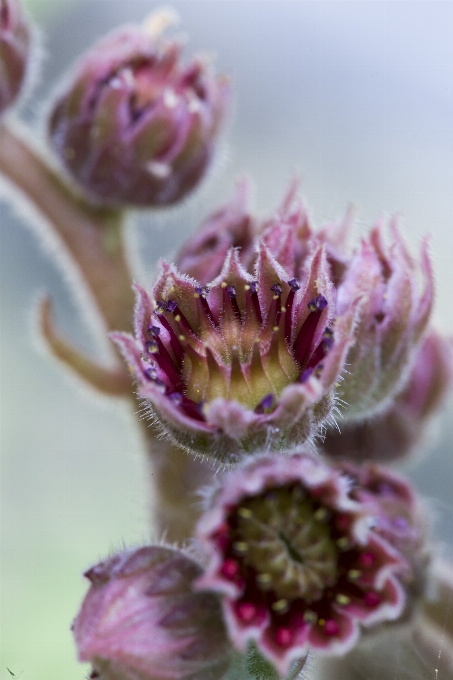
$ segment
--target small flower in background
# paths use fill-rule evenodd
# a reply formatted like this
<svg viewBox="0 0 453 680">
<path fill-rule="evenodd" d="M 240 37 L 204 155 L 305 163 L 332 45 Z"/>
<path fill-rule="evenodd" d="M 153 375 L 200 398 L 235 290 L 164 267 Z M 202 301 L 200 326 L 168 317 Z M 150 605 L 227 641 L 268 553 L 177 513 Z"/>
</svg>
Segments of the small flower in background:
<svg viewBox="0 0 453 680">
<path fill-rule="evenodd" d="M 79 660 L 92 663 L 93 670 L 91 677 L 108 680 L 216 680 L 224 675 L 231 661 L 231 650 L 222 620 L 220 604 L 215 594 L 192 592 L 192 585 L 202 572 L 201 567 L 185 554 L 177 550 L 161 546 L 150 546 L 118 554 L 92 568 L 84 575 L 90 580 L 91 585 L 73 626 Z"/>
<path fill-rule="evenodd" d="M 156 419 L 177 443 L 196 454 L 211 456 L 223 463 L 234 463 L 246 452 L 252 452 L 264 447 L 293 448 L 315 434 L 320 426 L 330 415 L 333 405 L 332 390 L 342 368 L 345 355 L 353 339 L 352 332 L 355 309 L 353 303 L 343 317 L 335 319 L 335 292 L 328 276 L 324 248 L 320 244 L 305 264 L 303 278 L 290 277 L 260 241 L 258 247 L 255 275 L 251 275 L 241 266 L 237 249 L 229 251 L 219 276 L 206 286 L 178 273 L 174 267 L 163 263 L 151 296 L 139 287 L 135 321 L 136 339 L 118 333 L 111 336 L 118 342 L 139 384 L 139 394 L 150 402 Z"/>
<path fill-rule="evenodd" d="M 233 644 L 242 651 L 253 638 L 258 649 L 276 668 L 281 675 L 287 674 L 292 662 L 305 656 L 309 650 L 326 655 L 344 654 L 354 646 L 360 635 L 360 623 L 368 627 L 397 618 L 403 613 L 406 597 L 399 577 L 408 570 L 408 562 L 385 538 L 372 528 L 374 509 L 350 496 L 350 479 L 312 455 L 301 453 L 290 457 L 276 456 L 259 457 L 227 474 L 220 488 L 213 492 L 210 507 L 200 521 L 196 535 L 209 560 L 205 574 L 197 581 L 197 587 L 222 593 L 225 618 Z"/>
<path fill-rule="evenodd" d="M 49 121 L 49 132 L 52 145 L 63 165 L 95 203 L 117 206 L 128 205 L 148 207 L 166 206 L 181 200 L 199 183 L 210 163 L 229 96 L 229 88 L 225 78 L 216 76 L 209 61 L 199 56 L 186 66 L 181 63 L 182 42 L 178 40 L 167 41 L 159 35 L 167 23 L 167 13 L 157 12 L 142 26 L 129 25 L 116 30 L 104 38 L 80 59 L 70 82 L 54 105 Z"/>
<path fill-rule="evenodd" d="M 30 52 L 30 27 L 23 14 L 20 2 L 16 0 L 0 0 L 0 114 L 4 113 L 16 100 L 20 93 L 24 83 L 29 62 Z"/>
<path fill-rule="evenodd" d="M 426 329 L 433 306 L 434 288 L 433 274 L 425 240 L 421 249 L 420 262 L 416 262 L 408 252 L 395 220 L 391 224 L 392 242 L 390 246 L 386 246 L 383 223 L 379 224 L 372 229 L 368 238 L 364 238 L 360 247 L 352 259 L 338 287 L 337 302 L 337 314 L 343 314 L 360 292 L 364 295 L 360 320 L 356 329 L 356 340 L 347 357 L 347 370 L 338 389 L 338 395 L 343 401 L 342 413 L 345 419 L 364 419 L 388 408 L 406 381 L 422 336 Z"/>
<path fill-rule="evenodd" d="M 434 416 L 448 396 L 453 380 L 453 348 L 450 340 L 442 336 L 435 330 L 431 330 L 423 340 L 416 354 L 408 382 L 388 411 L 367 421 L 359 422 L 340 422 L 340 429 L 329 428 L 323 444 L 323 451 L 333 458 L 343 458 L 360 462 L 371 460 L 383 463 L 397 461 L 426 447 L 431 433 Z"/>
</svg>

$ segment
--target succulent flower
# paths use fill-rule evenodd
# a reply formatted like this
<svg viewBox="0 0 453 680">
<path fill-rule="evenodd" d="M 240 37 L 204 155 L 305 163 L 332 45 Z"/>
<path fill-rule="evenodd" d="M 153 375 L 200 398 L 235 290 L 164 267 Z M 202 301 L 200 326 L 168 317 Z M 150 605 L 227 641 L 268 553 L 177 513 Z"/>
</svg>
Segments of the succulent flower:
<svg viewBox="0 0 453 680">
<path fill-rule="evenodd" d="M 181 65 L 182 41 L 166 40 L 157 34 L 154 26 L 160 22 L 158 16 L 144 26 L 126 26 L 107 35 L 81 58 L 69 83 L 54 105 L 49 122 L 49 134 L 54 149 L 66 169 L 94 202 L 107 205 L 166 206 L 181 200 L 198 184 L 211 161 L 220 124 L 224 116 L 229 90 L 226 80 L 215 75 L 207 59 L 197 58 L 187 65 Z"/>
<path fill-rule="evenodd" d="M 351 342 L 355 309 L 353 304 L 342 317 L 335 320 L 335 292 L 329 280 L 323 247 L 319 246 L 307 263 L 302 279 L 289 277 L 262 241 L 259 245 L 255 274 L 251 275 L 240 264 L 237 250 L 230 248 L 220 275 L 207 286 L 178 273 L 174 267 L 163 263 L 151 295 L 137 286 L 138 300 L 135 320 L 136 338 L 117 333 L 111 336 L 118 342 L 139 384 L 139 394 L 151 404 L 154 417 L 178 444 L 195 453 L 213 457 L 223 463 L 233 463 L 244 454 L 265 447 L 292 448 L 313 435 L 330 414 L 333 401 L 332 392 Z"/>
<path fill-rule="evenodd" d="M 429 513 L 417 497 L 408 481 L 403 477 L 377 464 L 356 465 L 348 461 L 340 461 L 336 466 L 351 482 L 350 497 L 359 502 L 373 515 L 373 529 L 397 550 L 407 560 L 407 570 L 399 575 L 405 587 L 406 597 L 405 618 L 411 616 L 414 605 L 419 603 L 426 590 L 427 572 L 430 562 L 430 546 L 428 538 L 429 520 Z"/>
<path fill-rule="evenodd" d="M 162 546 L 150 546 L 135 550 L 130 550 L 103 561 L 85 573 L 91 585 L 73 626 L 73 630 L 80 661 L 89 661 L 94 669 L 90 677 L 102 680 L 214 680 L 223 676 L 230 664 L 231 650 L 221 616 L 220 602 L 215 594 L 193 592 L 192 585 L 202 572 L 201 567 L 184 553 Z"/>
<path fill-rule="evenodd" d="M 348 370 L 338 389 L 338 394 L 344 403 L 343 416 L 347 419 L 362 419 L 387 409 L 406 381 L 422 336 L 425 331 L 432 311 L 434 282 L 426 241 L 422 245 L 419 264 L 410 255 L 403 240 L 395 220 L 391 221 L 391 229 L 393 241 L 390 247 L 385 244 L 383 222 L 372 229 L 368 238 L 364 238 L 338 286 L 337 311 L 340 315 L 349 308 L 359 291 L 365 295 L 361 309 L 361 317 L 356 329 L 356 342 L 350 349 L 347 360 Z"/>
<path fill-rule="evenodd" d="M 245 179 L 238 183 L 234 197 L 222 208 L 213 213 L 203 222 L 199 228 L 185 243 L 176 257 L 175 263 L 179 271 L 196 279 L 201 285 L 205 285 L 219 276 L 221 272 L 229 250 L 233 247 L 240 249 L 240 262 L 247 268 L 254 254 L 255 221 L 248 210 L 247 205 L 250 189 L 249 184 Z"/>
<path fill-rule="evenodd" d="M 453 350 L 451 341 L 432 329 L 423 340 L 417 352 L 408 381 L 402 392 L 398 395 L 388 411 L 367 421 L 340 423 L 340 429 L 329 428 L 323 444 L 324 451 L 333 458 L 343 458 L 359 462 L 374 461 L 383 463 L 397 461 L 421 449 L 426 443 L 427 436 L 430 432 L 433 418 L 447 396 L 453 381 Z"/>
<path fill-rule="evenodd" d="M 366 504 L 351 498 L 349 478 L 312 455 L 302 452 L 290 457 L 276 455 L 259 457 L 227 474 L 223 479 L 221 487 L 214 491 L 208 510 L 198 522 L 197 538 L 210 559 L 205 572 L 197 582 L 196 587 L 222 593 L 225 618 L 232 642 L 239 649 L 243 649 L 252 638 L 261 653 L 272 662 L 281 675 L 286 675 L 292 661 L 301 658 L 310 650 L 329 655 L 344 654 L 354 646 L 360 634 L 360 623 L 368 627 L 400 617 L 405 603 L 405 594 L 398 575 L 408 567 L 401 554 L 372 527 L 372 516 Z"/>
<path fill-rule="evenodd" d="M 17 98 L 23 86 L 29 62 L 30 44 L 30 29 L 28 23 L 24 18 L 22 8 L 19 0 L 0 0 L 0 114 L 7 110 Z"/>
</svg>

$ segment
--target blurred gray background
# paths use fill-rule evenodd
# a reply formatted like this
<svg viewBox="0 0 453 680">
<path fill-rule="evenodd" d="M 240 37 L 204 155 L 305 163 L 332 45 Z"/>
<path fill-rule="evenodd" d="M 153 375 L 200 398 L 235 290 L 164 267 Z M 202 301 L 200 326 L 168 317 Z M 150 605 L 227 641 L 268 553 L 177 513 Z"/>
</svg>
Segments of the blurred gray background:
<svg viewBox="0 0 453 680">
<path fill-rule="evenodd" d="M 182 16 L 181 28 L 191 37 L 187 50 L 215 52 L 219 70 L 233 75 L 235 101 L 222 160 L 205 188 L 185 208 L 157 217 L 142 213 L 134 235 L 143 256 L 143 279 L 149 280 L 157 257 L 170 252 L 209 210 L 230 194 L 236 177 L 246 171 L 256 180 L 256 207 L 261 214 L 275 206 L 295 171 L 303 176 L 303 191 L 318 223 L 341 214 L 350 201 L 359 206 L 358 228 L 362 230 L 382 213 L 403 212 L 406 233 L 415 249 L 426 232 L 432 233 L 432 251 L 437 273 L 436 320 L 443 329 L 453 334 L 453 207 L 452 200 L 453 160 L 453 6 L 451 2 L 334 2 L 186 0 L 172 3 Z M 96 351 L 56 267 L 8 205 L 0 207 L 1 344 L 1 549 L 2 583 L 0 680 L 11 680 L 7 667 L 25 680 L 81 680 L 87 670 L 76 664 L 69 626 L 86 587 L 80 573 L 112 548 L 148 539 L 147 472 L 131 420 L 120 408 L 86 399 L 34 346 L 32 312 L 37 290 L 51 290 L 61 327 L 82 347 Z M 36 0 L 27 4 L 45 33 L 45 53 L 40 84 L 22 114 L 34 121 L 54 84 L 77 55 L 107 30 L 125 21 L 139 21 L 160 4 L 144 0 Z M 451 555 L 453 511 L 452 401 L 443 414 L 432 453 L 408 471 L 430 502 L 439 536 Z"/>
</svg>

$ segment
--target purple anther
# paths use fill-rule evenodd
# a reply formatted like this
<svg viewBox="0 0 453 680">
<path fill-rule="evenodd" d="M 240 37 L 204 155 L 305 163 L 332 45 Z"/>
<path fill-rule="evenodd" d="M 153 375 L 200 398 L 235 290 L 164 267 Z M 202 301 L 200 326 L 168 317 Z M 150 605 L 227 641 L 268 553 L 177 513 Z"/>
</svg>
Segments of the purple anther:
<svg viewBox="0 0 453 680">
<path fill-rule="evenodd" d="M 313 373 L 314 368 L 310 367 L 302 371 L 299 377 L 299 382 L 304 383 L 310 378 Z"/>
<path fill-rule="evenodd" d="M 159 352 L 159 348 L 158 344 L 155 340 L 151 340 L 147 342 L 146 341 L 145 346 L 146 352 L 149 354 L 156 354 Z"/>
<path fill-rule="evenodd" d="M 287 282 L 293 292 L 295 292 L 299 290 L 301 286 L 299 280 L 296 278 L 294 278 Z"/>
<path fill-rule="evenodd" d="M 268 393 L 255 408 L 255 412 L 260 413 L 266 413 L 272 410 L 274 406 L 275 400 L 275 395 L 272 393 Z"/>
<path fill-rule="evenodd" d="M 274 294 L 275 295 L 279 297 L 282 295 L 283 291 L 283 289 L 282 287 L 278 282 L 270 287 L 271 290 Z"/>
<path fill-rule="evenodd" d="M 144 371 L 144 376 L 145 374 L 146 378 L 152 381 L 155 381 L 157 378 L 157 372 L 155 368 L 149 368 Z"/>
<path fill-rule="evenodd" d="M 166 311 L 166 304 L 162 301 L 157 301 L 156 304 L 155 313 L 160 316 L 161 315 Z"/>
<path fill-rule="evenodd" d="M 209 293 L 209 287 L 207 286 L 196 286 L 195 288 L 195 292 L 202 298 L 206 299 L 206 298 Z"/>
<path fill-rule="evenodd" d="M 309 310 L 313 312 L 318 310 L 322 310 L 326 307 L 328 303 L 325 297 L 321 295 L 318 295 L 318 296 L 310 301 L 309 302 L 307 306 L 308 306 Z"/>
<path fill-rule="evenodd" d="M 166 310 L 171 313 L 173 313 L 177 306 L 177 305 L 176 301 L 172 300 L 168 300 L 166 304 Z"/>
<path fill-rule="evenodd" d="M 175 392 L 168 395 L 169 399 L 176 405 L 181 405 L 183 401 L 183 396 L 180 392 Z"/>
<path fill-rule="evenodd" d="M 249 283 L 250 288 L 250 292 L 255 295 L 258 291 L 258 281 L 253 281 Z"/>
<path fill-rule="evenodd" d="M 149 325 L 147 331 L 154 337 L 158 337 L 160 334 L 160 330 L 162 330 L 158 327 L 153 325 Z"/>
<path fill-rule="evenodd" d="M 235 286 L 231 285 L 227 287 L 227 293 L 229 298 L 232 299 L 236 298 L 236 290 Z"/>
</svg>

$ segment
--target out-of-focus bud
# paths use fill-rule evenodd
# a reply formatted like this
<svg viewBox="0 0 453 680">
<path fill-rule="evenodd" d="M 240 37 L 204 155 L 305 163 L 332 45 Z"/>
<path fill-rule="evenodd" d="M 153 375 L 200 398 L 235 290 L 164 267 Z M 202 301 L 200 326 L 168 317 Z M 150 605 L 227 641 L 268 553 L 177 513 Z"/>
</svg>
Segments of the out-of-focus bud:
<svg viewBox="0 0 453 680">
<path fill-rule="evenodd" d="M 181 200 L 197 185 L 205 173 L 213 155 L 218 131 L 225 112 L 229 91 L 228 81 L 215 75 L 207 58 L 195 58 L 188 66 L 181 63 L 182 42 L 178 40 L 166 40 L 155 30 L 161 16 L 157 14 L 143 26 L 125 26 L 106 36 L 81 58 L 69 83 L 55 104 L 49 122 L 49 132 L 53 147 L 64 166 L 94 202 L 107 205 L 166 206 Z"/>
<path fill-rule="evenodd" d="M 117 333 L 112 335 L 119 345 L 139 385 L 140 395 L 148 401 L 156 420 L 175 442 L 195 454 L 209 456 L 224 464 L 233 464 L 242 456 L 267 447 L 292 449 L 313 436 L 330 415 L 333 404 L 333 391 L 349 347 L 354 340 L 352 331 L 356 309 L 353 303 L 341 318 L 334 318 L 335 292 L 329 279 L 324 247 L 318 243 L 317 248 L 305 263 L 302 279 L 290 276 L 271 255 L 264 242 L 260 240 L 254 277 L 241 266 L 237 249 L 229 249 L 219 277 L 206 286 L 180 273 L 172 266 L 163 263 L 151 295 L 139 287 L 135 321 L 136 338 Z"/>
<path fill-rule="evenodd" d="M 245 179 L 238 183 L 235 194 L 228 204 L 211 215 L 205 220 L 193 236 L 189 238 L 176 256 L 175 263 L 181 272 L 192 277 L 204 285 L 215 279 L 220 273 L 229 250 L 233 247 L 240 249 L 240 260 L 245 267 L 252 258 L 253 252 L 255 226 L 254 221 L 248 210 L 248 201 L 250 190 L 249 184 Z"/>
<path fill-rule="evenodd" d="M 343 401 L 342 415 L 347 419 L 362 419 L 386 410 L 403 386 L 411 370 L 419 343 L 428 323 L 433 305 L 434 281 L 426 241 L 422 245 L 420 263 L 416 262 L 408 252 L 395 220 L 390 224 L 393 241 L 389 248 L 385 242 L 382 222 L 372 229 L 369 237 L 363 240 L 360 248 L 353 258 L 338 288 L 337 303 L 337 313 L 341 315 L 348 308 L 360 292 L 363 296 L 361 318 L 355 332 L 356 341 L 349 353 L 347 360 L 348 370 L 338 386 L 338 395 Z"/>
<path fill-rule="evenodd" d="M 404 609 L 406 597 L 399 577 L 408 569 L 407 562 L 385 537 L 373 528 L 376 507 L 350 495 L 351 484 L 349 477 L 305 451 L 295 456 L 261 456 L 227 474 L 213 492 L 208 509 L 199 521 L 196 536 L 210 559 L 205 572 L 197 583 L 197 587 L 222 593 L 224 615 L 232 642 L 241 651 L 253 639 L 259 652 L 275 666 L 281 676 L 288 674 L 292 662 L 305 656 L 309 650 L 321 655 L 342 655 L 354 647 L 361 633 L 361 624 L 368 628 L 399 618 Z"/>
<path fill-rule="evenodd" d="M 9 108 L 17 98 L 23 86 L 29 61 L 30 43 L 30 31 L 28 23 L 24 17 L 19 0 L 0 0 L 0 115 Z"/>
<path fill-rule="evenodd" d="M 423 448 L 430 433 L 433 417 L 444 401 L 453 382 L 453 349 L 451 341 L 432 330 L 424 339 L 417 353 L 407 385 L 387 412 L 368 421 L 340 423 L 340 429 L 329 428 L 323 444 L 324 451 L 333 458 L 342 458 L 362 462 L 369 460 L 380 462 L 394 462 Z"/>
<path fill-rule="evenodd" d="M 231 651 L 222 620 L 220 604 L 215 594 L 192 592 L 192 584 L 202 573 L 201 567 L 182 552 L 162 546 L 151 546 L 116 555 L 90 569 L 85 575 L 90 580 L 91 585 L 73 626 L 79 660 L 92 663 L 93 671 L 90 677 L 102 680 L 216 680 L 224 675 L 231 661 Z"/>
</svg>

